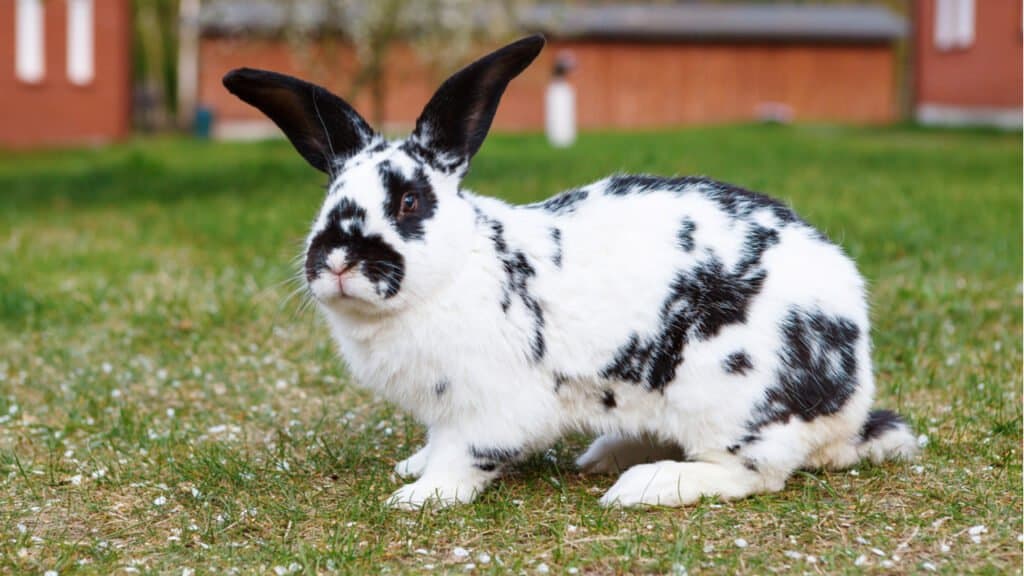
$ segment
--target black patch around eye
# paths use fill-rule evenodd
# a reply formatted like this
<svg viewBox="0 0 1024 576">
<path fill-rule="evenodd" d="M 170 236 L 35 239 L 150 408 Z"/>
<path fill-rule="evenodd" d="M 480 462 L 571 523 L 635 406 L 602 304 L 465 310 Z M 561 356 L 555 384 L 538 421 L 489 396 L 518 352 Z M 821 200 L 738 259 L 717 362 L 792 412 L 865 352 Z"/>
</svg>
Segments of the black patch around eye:
<svg viewBox="0 0 1024 576">
<path fill-rule="evenodd" d="M 437 198 L 422 167 L 416 167 L 411 178 L 406 177 L 390 162 L 385 161 L 378 164 L 378 171 L 385 193 L 384 212 L 400 236 L 405 240 L 422 240 L 424 235 L 424 222 L 432 217 L 436 210 Z M 403 211 L 403 198 L 408 194 L 414 194 L 418 204 L 413 212 Z"/>
</svg>

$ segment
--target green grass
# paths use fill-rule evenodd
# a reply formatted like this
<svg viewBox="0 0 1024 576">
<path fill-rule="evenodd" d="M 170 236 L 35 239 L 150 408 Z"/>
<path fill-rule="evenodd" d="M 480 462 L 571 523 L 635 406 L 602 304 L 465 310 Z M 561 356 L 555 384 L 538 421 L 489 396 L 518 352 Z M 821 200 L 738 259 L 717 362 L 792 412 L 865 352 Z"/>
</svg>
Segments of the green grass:
<svg viewBox="0 0 1024 576">
<path fill-rule="evenodd" d="M 1021 569 L 1022 204 L 1020 135 L 892 129 L 866 130 L 819 127 L 724 127 L 669 133 L 587 135 L 570 151 L 550 151 L 538 136 L 494 136 L 480 153 L 467 185 L 480 192 L 528 202 L 619 170 L 708 175 L 783 197 L 850 251 L 872 284 L 879 404 L 898 409 L 929 442 L 919 462 L 797 474 L 781 492 L 734 502 L 707 501 L 687 509 L 603 510 L 595 500 L 615 479 L 578 475 L 570 463 L 586 439 L 572 438 L 521 466 L 472 505 L 422 514 L 391 511 L 382 502 L 397 485 L 390 468 L 421 444 L 422 428 L 349 384 L 321 322 L 288 297 L 293 259 L 321 197 L 323 180 L 283 142 L 248 145 L 147 141 L 101 150 L 4 154 L 0 159 L 0 572 L 167 573 L 271 573 L 277 568 L 304 573 L 442 571 L 512 572 L 593 573 L 654 572 L 882 572 L 1007 573 Z"/>
</svg>

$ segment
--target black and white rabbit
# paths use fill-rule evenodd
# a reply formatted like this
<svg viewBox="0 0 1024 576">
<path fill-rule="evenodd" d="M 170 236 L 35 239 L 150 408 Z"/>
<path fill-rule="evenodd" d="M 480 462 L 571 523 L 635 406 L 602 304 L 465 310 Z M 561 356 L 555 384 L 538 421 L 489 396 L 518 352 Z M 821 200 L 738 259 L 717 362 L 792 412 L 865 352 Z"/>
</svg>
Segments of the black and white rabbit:
<svg viewBox="0 0 1024 576">
<path fill-rule="evenodd" d="M 577 462 L 584 472 L 624 472 L 600 501 L 607 505 L 684 505 L 706 495 L 732 499 L 781 488 L 794 470 L 805 467 L 848 467 L 863 459 L 912 458 L 917 446 L 908 426 L 894 412 L 870 409 L 874 391 L 864 280 L 844 252 L 775 199 L 707 179 L 617 175 L 527 206 L 516 206 L 460 188 L 471 159 L 481 146 L 507 84 L 534 60 L 545 41 L 532 35 L 483 57 L 446 80 L 424 108 L 409 139 L 386 142 L 343 100 L 319 86 L 271 72 L 238 68 L 223 78 L 227 89 L 274 120 L 309 163 L 330 175 L 329 192 L 307 238 L 305 276 L 355 381 L 408 411 L 429 429 L 427 445 L 395 467 L 402 476 L 419 478 L 395 492 L 389 502 L 399 507 L 470 502 L 509 464 L 550 445 L 569 430 L 586 430 L 600 435 Z"/>
</svg>

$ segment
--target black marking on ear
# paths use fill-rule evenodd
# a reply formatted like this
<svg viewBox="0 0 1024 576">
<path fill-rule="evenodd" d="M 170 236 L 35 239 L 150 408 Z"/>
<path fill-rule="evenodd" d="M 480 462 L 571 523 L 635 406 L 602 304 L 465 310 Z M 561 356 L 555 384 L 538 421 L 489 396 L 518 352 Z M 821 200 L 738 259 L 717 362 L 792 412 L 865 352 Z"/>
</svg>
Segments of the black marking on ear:
<svg viewBox="0 0 1024 576">
<path fill-rule="evenodd" d="M 324 88 L 289 76 L 268 71 L 239 67 L 223 77 L 223 84 L 230 92 L 261 111 L 281 129 L 299 153 L 314 167 L 330 175 L 334 170 L 334 163 L 352 156 L 376 139 L 376 135 L 362 117 L 342 99 Z"/>
<path fill-rule="evenodd" d="M 685 217 L 683 220 L 677 235 L 677 243 L 680 248 L 686 252 L 692 252 L 696 247 L 694 236 L 696 229 L 696 224 L 690 217 Z"/>
<path fill-rule="evenodd" d="M 861 332 L 857 325 L 846 318 L 828 315 L 820 311 L 793 307 L 779 326 L 783 342 L 780 352 L 775 384 L 767 389 L 764 400 L 757 406 L 749 427 L 753 432 L 770 423 L 785 423 L 795 416 L 806 422 L 840 411 L 859 384 L 857 369 L 856 348 Z"/>
<path fill-rule="evenodd" d="M 544 210 L 554 214 L 570 214 L 575 212 L 579 204 L 586 200 L 589 194 L 587 188 L 579 188 L 566 191 L 541 202 L 526 205 L 525 208 Z"/>
<path fill-rule="evenodd" d="M 509 448 L 491 447 L 483 448 L 471 445 L 469 451 L 471 458 L 475 461 L 473 466 L 482 471 L 489 472 L 494 471 L 500 467 L 518 460 L 522 456 L 522 451 L 517 448 Z"/>
<path fill-rule="evenodd" d="M 742 350 L 731 354 L 723 361 L 723 368 L 727 373 L 739 375 L 743 375 L 753 368 L 752 362 L 748 354 Z"/>
<path fill-rule="evenodd" d="M 562 268 L 562 263 L 563 252 L 562 249 L 562 237 L 561 230 L 556 227 L 551 227 L 549 233 L 554 244 L 554 253 L 553 251 L 552 261 L 557 268 Z"/>
<path fill-rule="evenodd" d="M 536 274 L 535 269 L 523 251 L 510 249 L 504 237 L 504 227 L 500 221 L 490 218 L 478 210 L 477 215 L 491 230 L 490 237 L 497 257 L 501 263 L 506 275 L 502 288 L 501 308 L 507 315 L 512 305 L 514 296 L 518 297 L 528 312 L 532 315 L 534 325 L 530 345 L 531 357 L 533 361 L 538 362 L 543 358 L 546 352 L 546 344 L 544 332 L 545 324 L 543 309 L 529 290 L 529 282 Z"/>
<path fill-rule="evenodd" d="M 616 397 L 614 393 L 611 389 L 606 389 L 603 394 L 602 399 L 602 403 L 607 411 L 616 408 L 617 404 Z"/>
<path fill-rule="evenodd" d="M 883 409 L 877 409 L 870 412 L 866 421 L 860 431 L 860 442 L 866 442 L 877 438 L 889 431 L 898 429 L 902 426 L 906 426 L 905 422 L 899 415 L 892 411 Z"/>
<path fill-rule="evenodd" d="M 480 59 L 457 72 L 445 81 L 427 104 L 417 121 L 412 139 L 425 147 L 438 153 L 467 160 L 477 152 L 486 137 L 501 97 L 509 82 L 523 71 L 536 57 L 544 46 L 544 38 L 538 35 L 527 37 L 508 45 Z"/>
<path fill-rule="evenodd" d="M 445 377 L 435 383 L 434 388 L 434 392 L 437 397 L 444 396 L 447 392 L 450 386 L 450 382 Z"/>
<path fill-rule="evenodd" d="M 424 236 L 424 222 L 432 217 L 436 210 L 437 198 L 422 167 L 416 167 L 411 177 L 408 178 L 389 161 L 378 163 L 378 171 L 385 193 L 384 212 L 400 236 L 405 240 L 422 240 Z M 413 194 L 417 200 L 417 208 L 415 212 L 405 215 L 401 214 L 402 200 L 406 194 Z"/>
<path fill-rule="evenodd" d="M 366 215 L 365 210 L 345 197 L 329 212 L 325 227 L 313 237 L 306 252 L 305 267 L 307 281 L 312 282 L 327 266 L 327 258 L 334 249 L 344 248 L 346 256 L 345 266 L 358 266 L 363 275 L 374 285 L 375 292 L 384 299 L 391 298 L 399 292 L 405 274 L 404 257 L 379 235 L 364 235 L 363 226 Z"/>
</svg>

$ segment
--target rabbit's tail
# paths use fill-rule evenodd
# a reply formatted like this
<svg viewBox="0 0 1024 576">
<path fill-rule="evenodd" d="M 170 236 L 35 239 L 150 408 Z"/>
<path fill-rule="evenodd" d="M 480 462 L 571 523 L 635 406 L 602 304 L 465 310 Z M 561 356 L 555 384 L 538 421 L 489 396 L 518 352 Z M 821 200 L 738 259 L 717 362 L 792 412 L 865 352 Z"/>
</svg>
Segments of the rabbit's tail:
<svg viewBox="0 0 1024 576">
<path fill-rule="evenodd" d="M 877 464 L 887 460 L 912 460 L 918 452 L 918 442 L 909 426 L 902 417 L 890 410 L 879 409 L 871 411 L 861 430 L 856 448 L 859 459 L 868 459 Z"/>
</svg>

